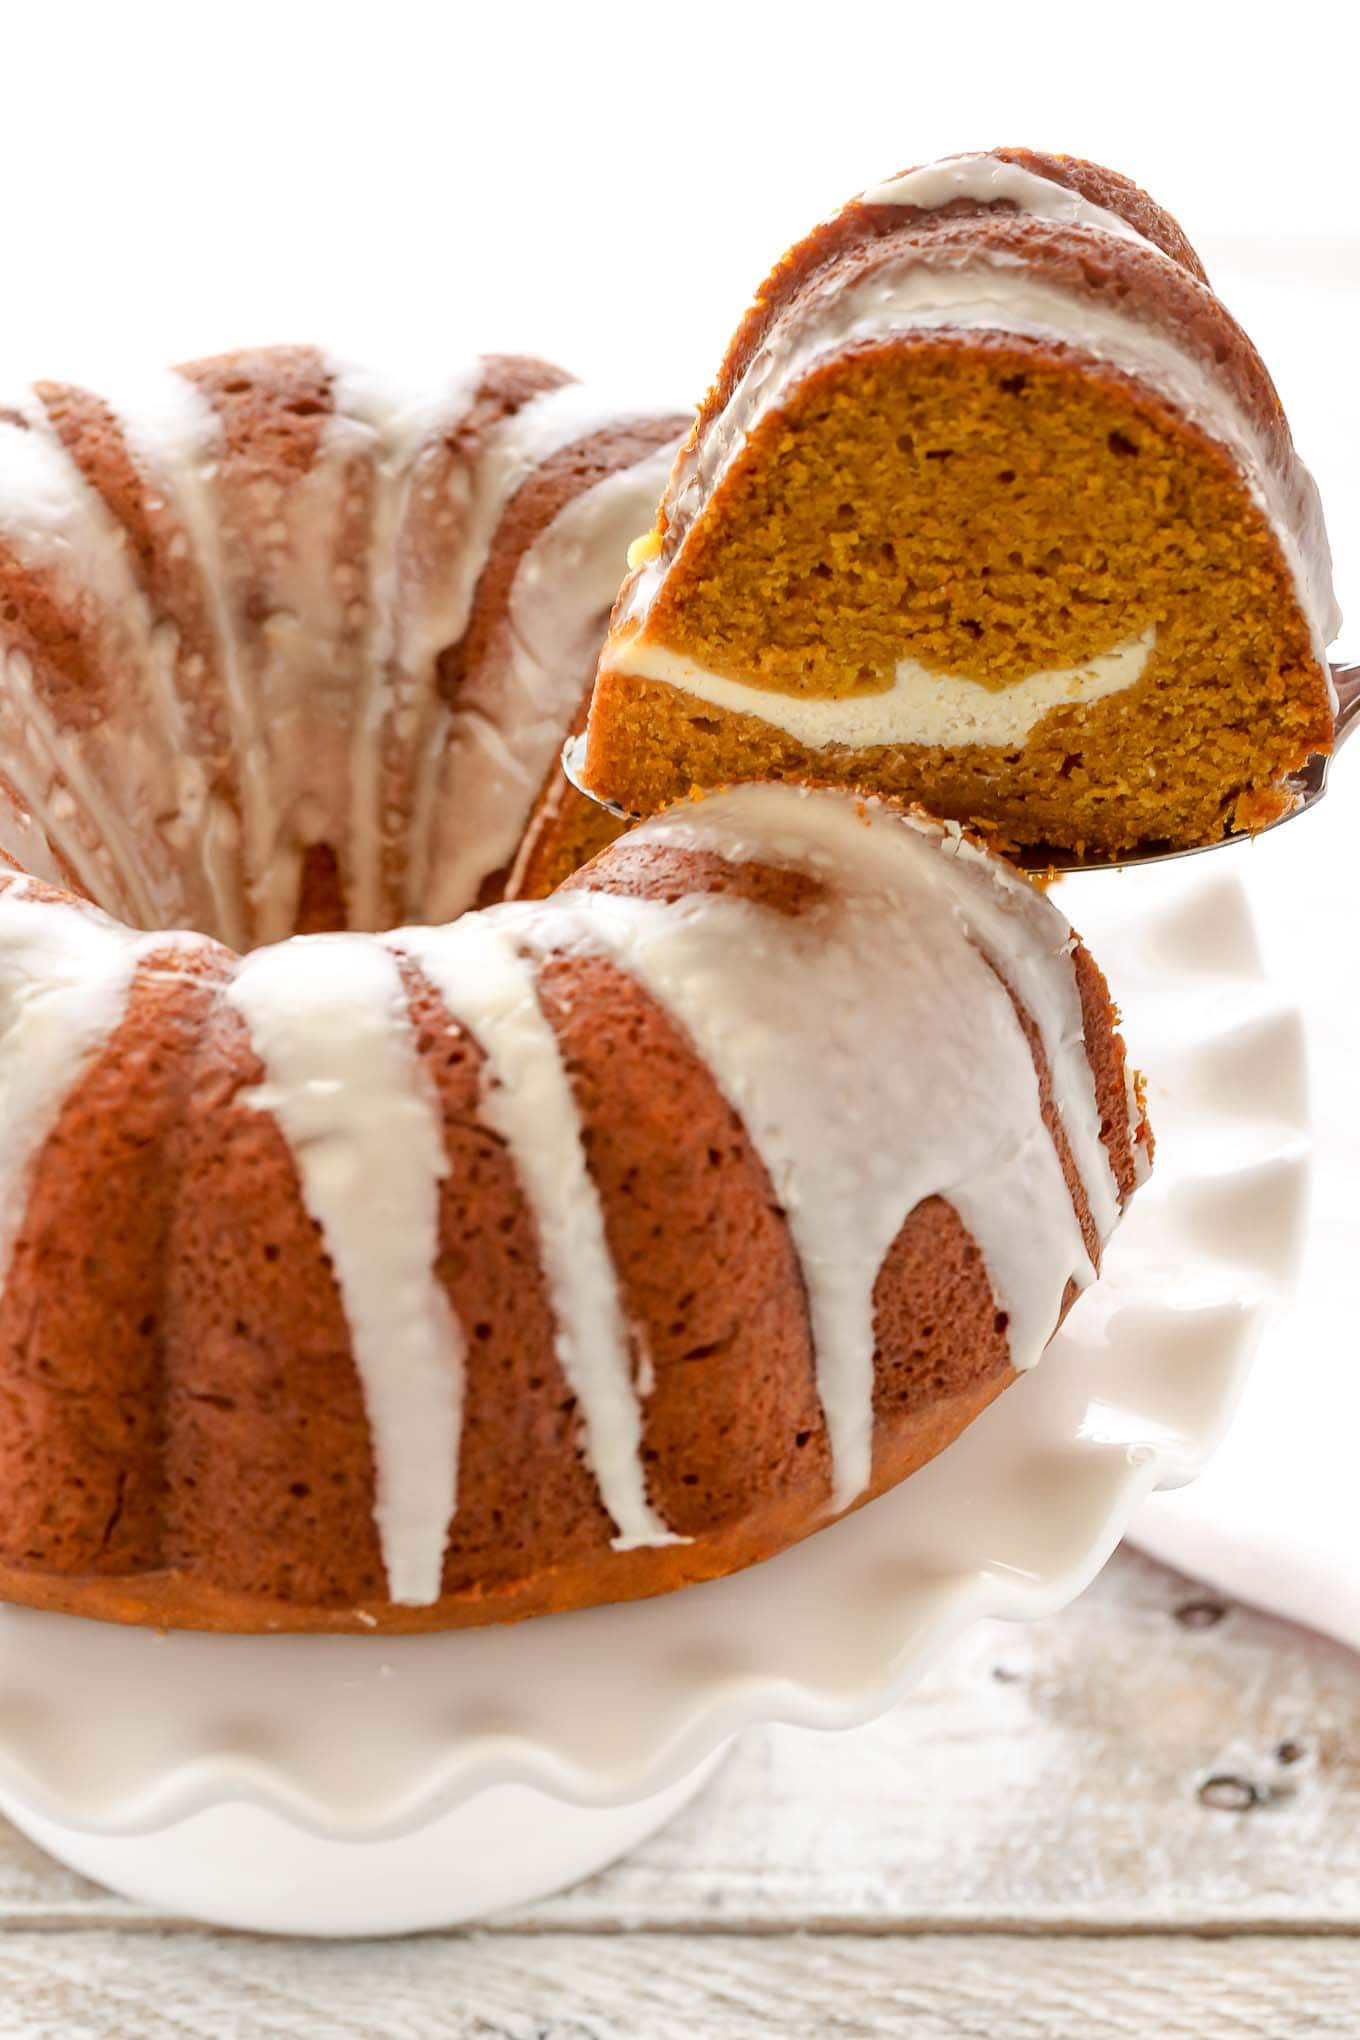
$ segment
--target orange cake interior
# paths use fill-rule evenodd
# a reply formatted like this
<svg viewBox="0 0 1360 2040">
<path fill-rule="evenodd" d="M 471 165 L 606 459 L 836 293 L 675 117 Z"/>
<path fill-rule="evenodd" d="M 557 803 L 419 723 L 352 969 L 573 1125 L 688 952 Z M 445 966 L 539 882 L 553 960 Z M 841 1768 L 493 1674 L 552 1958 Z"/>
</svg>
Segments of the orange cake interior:
<svg viewBox="0 0 1360 2040">
<path fill-rule="evenodd" d="M 853 782 L 910 798 L 1010 843 L 1117 852 L 1157 841 L 1186 846 L 1269 824 L 1293 804 L 1287 777 L 1331 741 L 1332 707 L 1320 645 L 1331 625 L 1324 568 L 1308 576 L 1312 500 L 1255 353 L 1194 273 L 1149 241 L 988 204 L 960 213 L 955 198 L 946 218 L 895 223 L 866 248 L 833 250 L 810 281 L 776 271 L 678 460 L 655 533 L 640 544 L 600 662 L 583 768 L 586 787 L 631 812 L 651 812 L 693 787 L 766 776 Z M 1067 270 L 1081 243 L 1104 267 L 1094 307 Z M 947 330 L 951 289 L 970 318 L 1007 315 L 1018 329 Z M 1023 169 L 1028 205 L 1071 200 L 1069 188 Z M 1193 401 L 1174 402 L 1161 386 L 1179 347 Z M 890 305 L 882 316 L 845 314 L 872 282 Z M 1028 295 L 1005 305 L 1029 241 Z M 1196 355 L 1210 340 L 1225 356 L 1215 370 Z M 959 276 L 997 298 L 974 303 Z M 1057 330 L 1069 304 L 1072 338 Z"/>
</svg>

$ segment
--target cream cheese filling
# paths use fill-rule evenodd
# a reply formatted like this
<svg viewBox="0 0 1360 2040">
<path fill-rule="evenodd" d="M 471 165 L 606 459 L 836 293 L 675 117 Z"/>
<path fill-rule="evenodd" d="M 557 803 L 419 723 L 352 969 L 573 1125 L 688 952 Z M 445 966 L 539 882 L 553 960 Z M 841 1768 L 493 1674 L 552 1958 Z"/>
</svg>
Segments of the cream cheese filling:
<svg viewBox="0 0 1360 2040">
<path fill-rule="evenodd" d="M 1023 744 L 1043 717 L 1058 706 L 1088 705 L 1131 687 L 1142 677 L 1156 640 L 1155 624 L 1138 636 L 1078 666 L 1036 672 L 996 689 L 963 677 L 933 672 L 911 657 L 898 660 L 893 686 L 881 692 L 837 697 L 793 695 L 736 681 L 712 672 L 683 655 L 638 638 L 619 647 L 609 660 L 613 670 L 663 682 L 722 709 L 749 715 L 781 729 L 809 749 L 837 744 L 857 748 L 907 743 L 943 747 L 987 745 L 1013 748 Z"/>
</svg>

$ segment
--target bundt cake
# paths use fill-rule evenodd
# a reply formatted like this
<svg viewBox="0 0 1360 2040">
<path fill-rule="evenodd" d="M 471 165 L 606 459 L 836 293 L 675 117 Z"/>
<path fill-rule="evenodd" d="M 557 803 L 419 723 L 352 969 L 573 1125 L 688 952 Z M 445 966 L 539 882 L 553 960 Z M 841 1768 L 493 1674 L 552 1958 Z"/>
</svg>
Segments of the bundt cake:
<svg viewBox="0 0 1360 2040">
<path fill-rule="evenodd" d="M 228 1629 L 412 1629 L 473 1624 L 655 1593 L 758 1561 L 900 1479 L 942 1448 L 1039 1354 L 1099 1256 L 1148 1154 L 1148 1136 L 1101 975 L 1052 902 L 955 826 L 839 790 L 765 785 L 690 802 L 628 833 L 546 900 L 502 903 L 444 925 L 305 935 L 238 954 L 208 935 L 136 930 L 29 874 L 0 878 L 0 1479 L 0 1598 L 121 1621 Z M 162 832 L 104 833 L 71 789 L 59 841 L 118 906 L 194 903 L 251 924 L 295 912 L 295 838 L 242 819 L 251 863 L 186 855 L 179 879 Z M 297 834 L 336 844 L 339 881 L 372 904 L 408 897 L 392 830 L 367 849 L 306 798 L 292 786 Z M 214 704 L 204 686 L 184 767 L 203 819 L 235 817 L 232 704 Z M 168 772 L 147 734 L 123 782 L 128 811 Z M 462 893 L 476 892 L 484 851 L 459 849 Z M 73 768 L 88 755 L 76 732 L 60 753 Z"/>
<path fill-rule="evenodd" d="M 493 356 L 437 378 L 379 376 L 301 347 L 234 352 L 103 395 L 49 383 L 0 413 L 0 855 L 147 931 L 187 925 L 243 949 L 304 930 L 385 928 L 410 917 L 445 919 L 512 886 L 532 893 L 612 832 L 597 810 L 559 786 L 558 751 L 588 688 L 630 537 L 651 515 L 687 419 L 672 413 L 628 414 L 539 360 Z"/>
<path fill-rule="evenodd" d="M 673 472 L 653 531 L 639 543 L 604 646 L 579 773 L 585 787 L 631 813 L 650 813 L 695 786 L 771 776 L 854 782 L 920 801 L 1010 844 L 1114 854 L 1157 842 L 1184 847 L 1270 824 L 1293 805 L 1288 776 L 1332 741 L 1333 699 L 1324 649 L 1338 626 L 1320 506 L 1260 357 L 1213 292 L 1180 227 L 1128 179 L 1077 159 L 1006 149 L 917 168 L 863 193 L 783 257 L 740 326 Z"/>
</svg>

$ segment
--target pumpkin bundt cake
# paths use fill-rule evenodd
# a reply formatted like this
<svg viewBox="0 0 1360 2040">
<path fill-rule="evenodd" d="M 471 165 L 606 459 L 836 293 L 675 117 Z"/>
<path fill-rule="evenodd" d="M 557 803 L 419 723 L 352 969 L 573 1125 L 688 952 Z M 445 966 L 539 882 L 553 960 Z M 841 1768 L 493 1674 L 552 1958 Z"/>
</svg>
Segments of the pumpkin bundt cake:
<svg viewBox="0 0 1360 2040">
<path fill-rule="evenodd" d="M 1339 625 L 1319 504 L 1260 357 L 1216 296 L 1178 225 L 1126 178 L 1076 159 L 1003 149 L 919 168 L 863 193 L 782 259 L 741 324 L 675 467 L 653 533 L 638 545 L 601 659 L 579 775 L 586 788 L 632 813 L 649 813 L 695 786 L 772 776 L 853 782 L 907 797 L 1010 843 L 1114 854 L 1158 842 L 1185 847 L 1269 824 L 1293 806 L 1288 776 L 1332 741 L 1333 700 L 1324 650 Z"/>
<path fill-rule="evenodd" d="M 951 1441 L 1041 1350 L 1097 1263 L 1150 1144 L 1101 976 L 1053 903 L 955 827 L 844 790 L 747 785 L 671 811 L 625 836 L 546 900 L 501 903 L 444 925 L 299 936 L 240 955 L 205 934 L 140 932 L 26 874 L 0 879 L 0 1253 L 0 1598 L 109 1619 L 230 1630 L 413 1629 L 473 1624 L 655 1593 L 751 1564 L 899 1480 Z M 222 889 L 245 913 L 281 897 Z M 121 886 L 152 875 L 142 860 L 113 866 Z M 182 882 L 211 892 L 212 872 L 191 859 Z M 305 813 L 311 776 L 299 758 L 292 792 Z"/>
<path fill-rule="evenodd" d="M 45 383 L 0 414 L 0 855 L 147 931 L 185 924 L 243 949 L 303 930 L 386 927 L 416 914 L 441 920 L 510 889 L 531 891 L 614 833 L 592 805 L 559 788 L 558 752 L 586 694 L 631 534 L 650 516 L 687 419 L 674 413 L 629 414 L 539 360 L 494 356 L 427 380 L 375 375 L 301 346 L 239 352 L 143 380 L 120 395 Z"/>
</svg>

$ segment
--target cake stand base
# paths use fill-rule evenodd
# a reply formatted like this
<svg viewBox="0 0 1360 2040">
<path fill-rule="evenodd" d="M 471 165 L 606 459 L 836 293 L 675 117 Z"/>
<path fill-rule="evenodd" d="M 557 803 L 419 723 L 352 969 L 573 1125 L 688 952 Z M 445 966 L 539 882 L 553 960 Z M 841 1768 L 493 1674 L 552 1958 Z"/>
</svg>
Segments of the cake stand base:
<svg viewBox="0 0 1360 2040">
<path fill-rule="evenodd" d="M 215 1806 L 151 1834 L 99 1835 L 61 1825 L 35 1813 L 9 1792 L 0 1792 L 0 1808 L 15 1825 L 58 1860 L 116 1892 L 160 1911 L 234 1929 L 307 1936 L 387 1936 L 448 1927 L 542 1898 L 603 1868 L 659 1829 L 702 1788 L 728 1753 L 726 1744 L 676 1784 L 644 1799 L 608 1808 L 573 1805 L 518 1783 L 486 1789 L 413 1833 L 394 1839 L 346 1842 L 317 1836 L 260 1807 L 240 1803 Z"/>
</svg>

